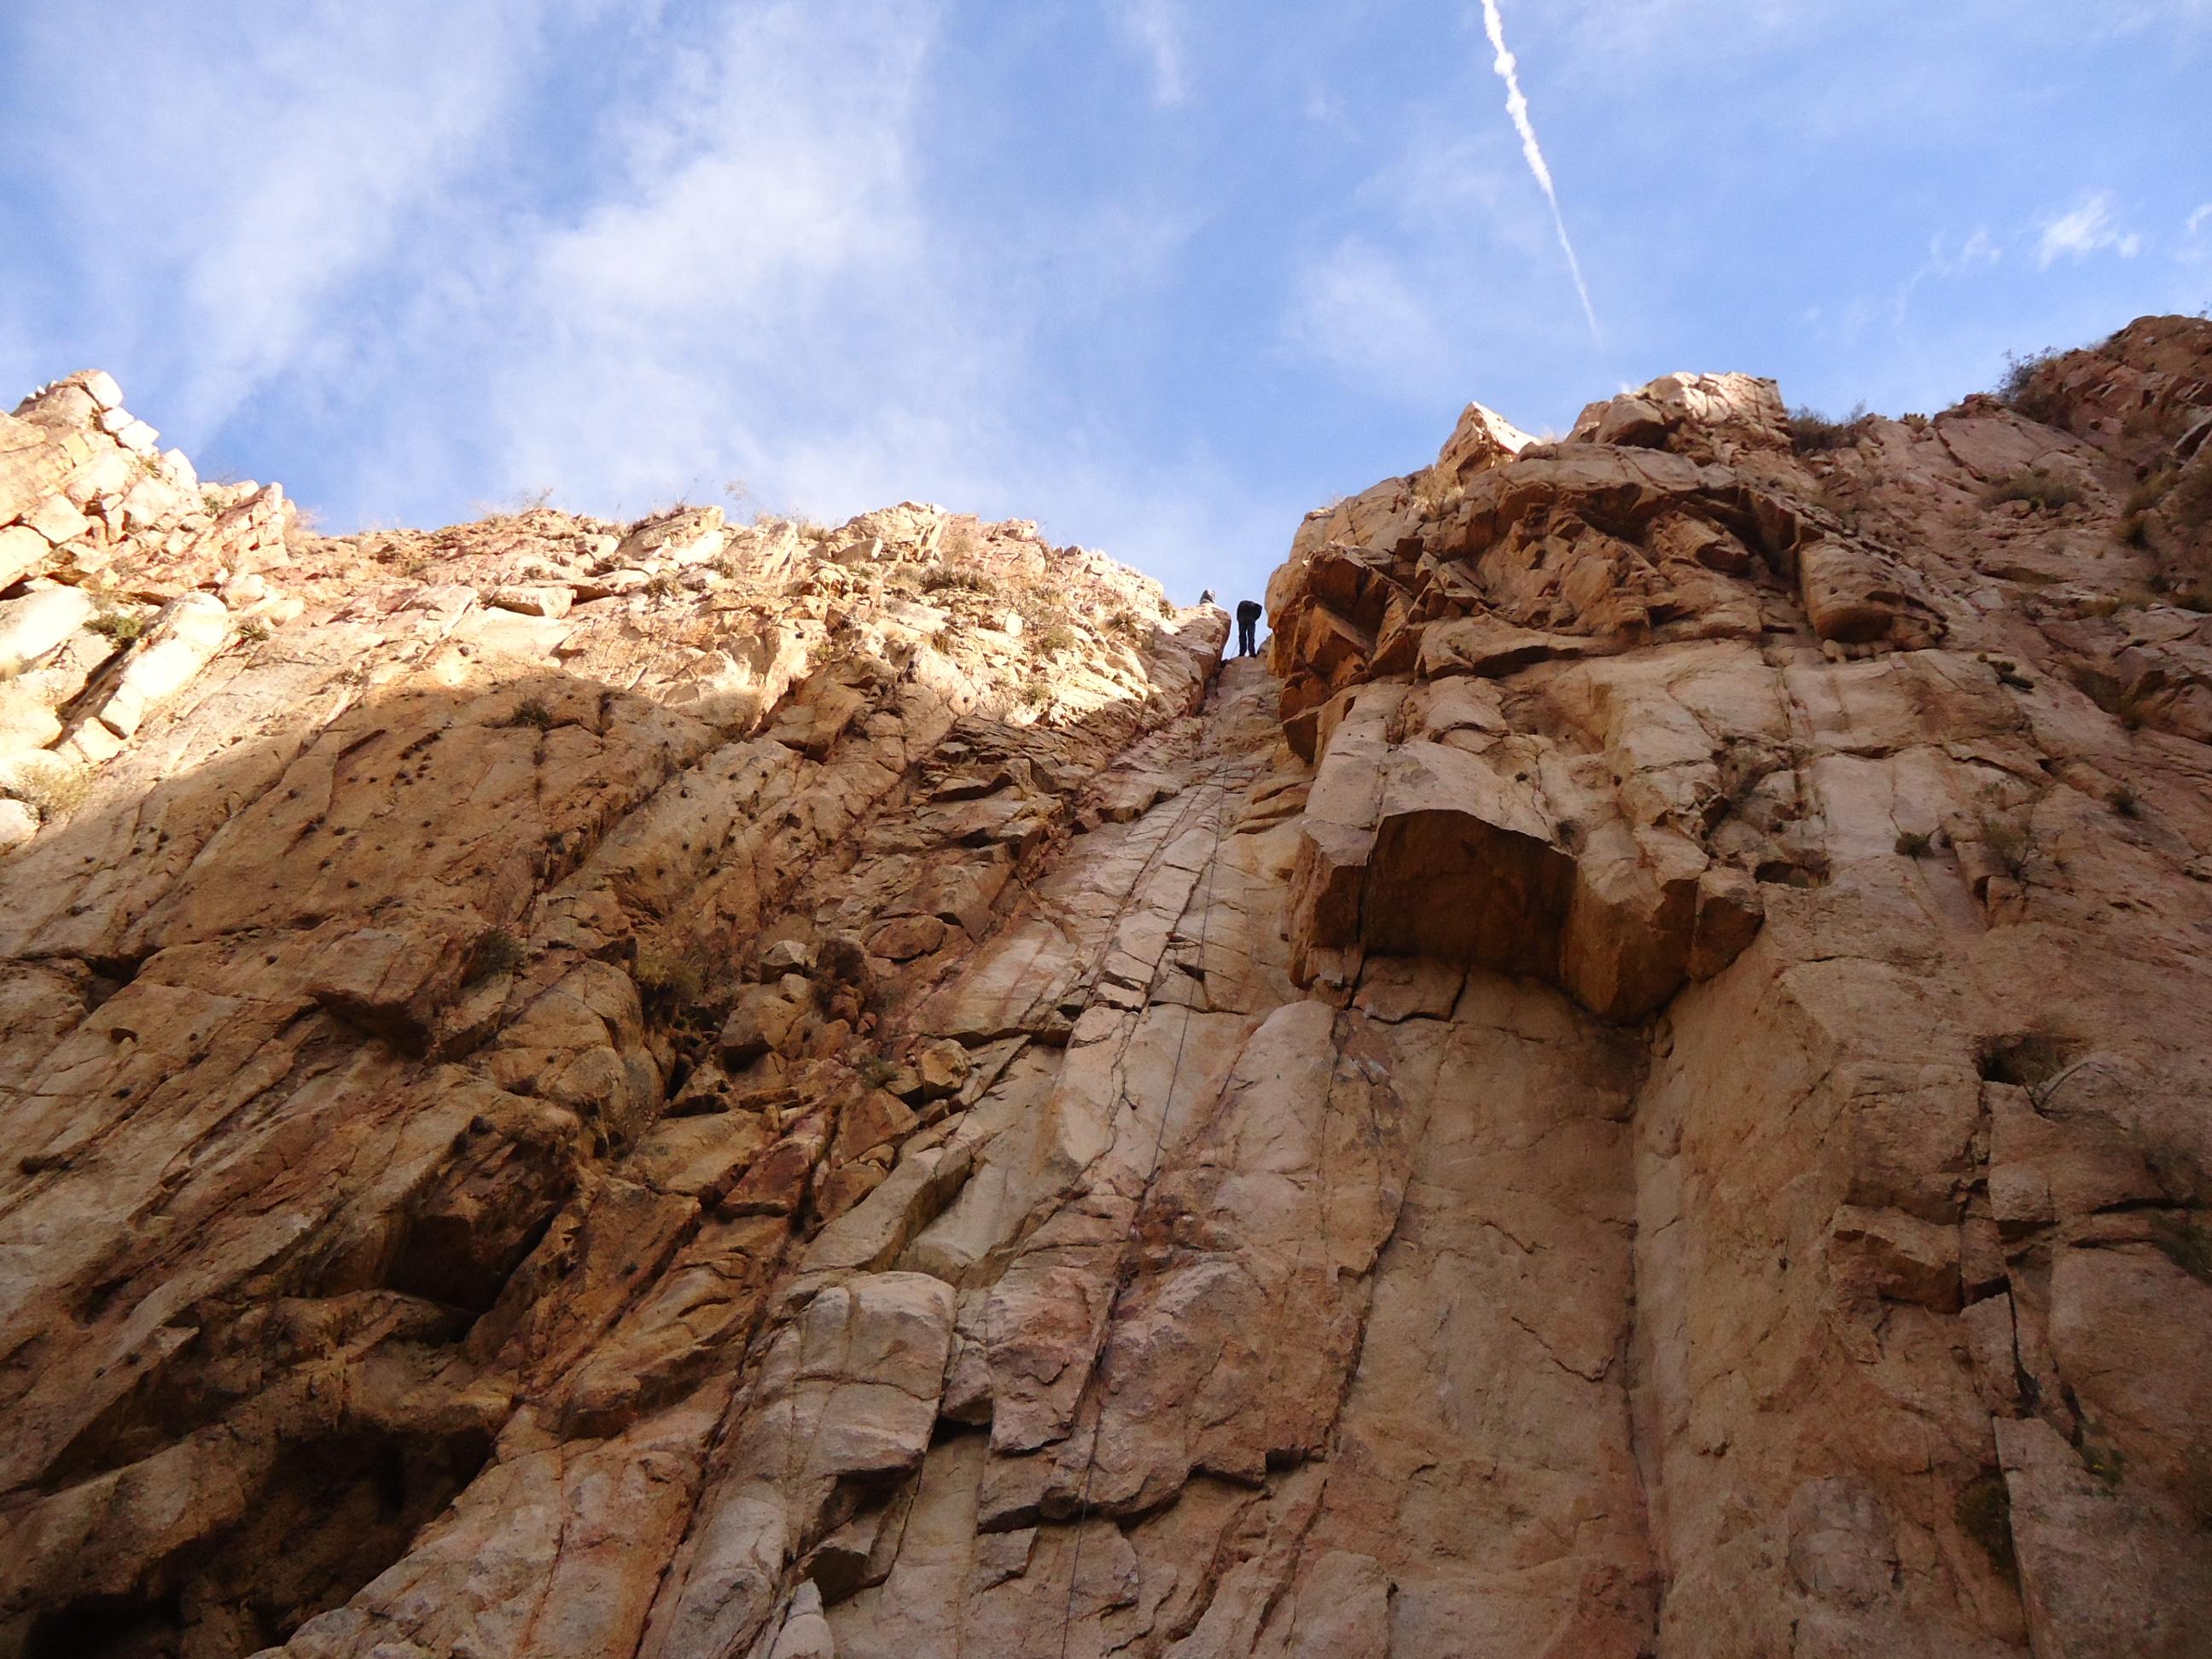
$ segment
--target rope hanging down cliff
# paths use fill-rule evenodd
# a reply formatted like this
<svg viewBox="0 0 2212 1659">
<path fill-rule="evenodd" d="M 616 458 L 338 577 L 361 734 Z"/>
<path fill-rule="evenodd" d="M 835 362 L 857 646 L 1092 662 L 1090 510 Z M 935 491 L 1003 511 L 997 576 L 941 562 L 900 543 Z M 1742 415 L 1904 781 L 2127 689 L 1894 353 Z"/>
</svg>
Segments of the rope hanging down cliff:
<svg viewBox="0 0 2212 1659">
<path fill-rule="evenodd" d="M 1187 1001 L 1146 1176 L 1132 1213 L 1100 1334 L 1097 1377 L 1103 1419 L 1106 1364 L 1116 1314 L 1122 1294 L 1135 1276 L 1133 1254 L 1158 1171 L 1175 1103 L 1186 1043 L 1197 1009 Z M 1073 1524 L 1067 1589 L 1059 1649 L 1059 1659 L 1066 1659 L 1079 1579 L 1084 1526 L 1090 1512 L 1090 1486 L 1097 1457 L 1098 1434 L 1095 1425 L 1085 1455 Z M 1203 985 L 1215 872 L 1218 867 L 1231 799 L 1231 784 L 1225 779 L 1217 786 L 1221 793 L 1199 908 L 1198 975 Z"/>
</svg>

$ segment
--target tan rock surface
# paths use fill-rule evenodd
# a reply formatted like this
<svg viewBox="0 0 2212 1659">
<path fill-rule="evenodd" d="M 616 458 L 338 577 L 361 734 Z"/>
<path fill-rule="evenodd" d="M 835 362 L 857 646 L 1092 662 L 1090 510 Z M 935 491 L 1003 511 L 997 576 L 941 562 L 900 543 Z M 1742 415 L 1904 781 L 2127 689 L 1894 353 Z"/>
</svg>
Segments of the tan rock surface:
<svg viewBox="0 0 2212 1659">
<path fill-rule="evenodd" d="M 1226 623 L 1085 550 L 908 502 L 829 530 L 687 507 L 624 526 L 539 510 L 425 534 L 306 535 L 277 487 L 201 485 L 96 374 L 43 389 L 0 426 L 0 524 L 37 541 L 0 605 L 0 1654 L 830 1659 L 875 1655 L 2192 1655 L 2212 1625 L 2212 1054 L 2203 1028 L 2212 935 L 2212 645 L 2191 600 L 2211 325 L 2150 319 L 1993 399 L 1800 447 L 1771 381 L 1680 374 L 1593 407 L 1555 444 L 1471 405 L 1434 466 L 1309 517 L 1271 586 L 1271 661 L 1218 665 Z M 2026 471 L 2069 481 L 2078 501 L 1996 501 Z"/>
</svg>

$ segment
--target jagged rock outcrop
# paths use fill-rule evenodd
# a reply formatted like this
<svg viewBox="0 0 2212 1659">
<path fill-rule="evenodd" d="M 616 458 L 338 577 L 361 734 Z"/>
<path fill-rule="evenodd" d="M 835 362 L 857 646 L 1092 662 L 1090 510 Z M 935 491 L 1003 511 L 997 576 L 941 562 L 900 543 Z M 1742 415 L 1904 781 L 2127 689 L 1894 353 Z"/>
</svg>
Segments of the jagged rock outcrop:
<svg viewBox="0 0 2212 1659">
<path fill-rule="evenodd" d="M 1934 419 L 1794 424 L 1771 382 L 1678 375 L 1592 408 L 1555 444 L 1471 407 L 1434 465 L 1310 517 L 1271 587 L 1272 659 L 1218 665 L 1226 623 L 1083 550 L 910 504 L 828 529 L 688 507 L 620 526 L 538 509 L 427 534 L 312 535 L 274 489 L 203 487 L 131 421 L 104 375 L 42 392 L 1 433 L 0 699 L 15 852 L 0 860 L 0 1652 L 129 1656 L 918 1655 L 2190 1655 L 2212 1625 L 2212 1369 L 2211 823 L 2198 497 L 2212 325 L 2155 319 Z"/>
<path fill-rule="evenodd" d="M 1473 409 L 1435 467 L 1310 516 L 1271 592 L 1286 734 L 1317 758 L 1290 903 L 1293 974 L 1321 995 L 1358 998 L 1408 954 L 1549 983 L 1607 1023 L 1642 1025 L 1620 1194 L 1633 1228 L 1625 1383 L 1656 1614 L 1650 1640 L 1663 1653 L 2194 1653 L 2212 1627 L 2201 1365 L 2212 1347 L 2212 1052 L 2202 1023 L 2212 921 L 2203 699 L 2212 324 L 2166 318 L 2031 368 L 2009 406 L 1984 397 L 1931 419 L 1792 422 L 1771 382 L 1676 376 L 1589 410 L 1559 444 L 1530 443 Z M 1540 1255 L 1560 1246 L 1522 1224 L 1515 1243 Z"/>
</svg>

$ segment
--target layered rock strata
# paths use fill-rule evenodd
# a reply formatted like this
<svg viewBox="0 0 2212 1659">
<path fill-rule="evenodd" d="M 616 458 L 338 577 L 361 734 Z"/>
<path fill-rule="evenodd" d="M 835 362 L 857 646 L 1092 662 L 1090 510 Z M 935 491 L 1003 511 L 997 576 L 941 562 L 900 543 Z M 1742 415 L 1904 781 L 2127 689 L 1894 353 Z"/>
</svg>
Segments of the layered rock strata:
<svg viewBox="0 0 2212 1659">
<path fill-rule="evenodd" d="M 2210 1628 L 2212 1054 L 2203 1027 L 2212 915 L 2202 505 L 2212 326 L 2156 319 L 1931 420 L 1792 426 L 1771 382 L 1678 375 L 1596 407 L 1552 444 L 1472 408 L 1434 465 L 1310 517 L 1271 588 L 1272 659 L 1218 666 L 1225 623 L 1082 550 L 911 505 L 828 529 L 689 508 L 622 526 L 536 510 L 428 535 L 312 536 L 272 489 L 192 490 L 181 457 L 149 463 L 177 499 L 131 507 L 89 469 L 133 431 L 104 376 L 49 388 L 5 429 L 0 517 L 27 561 L 0 592 L 0 688 L 46 708 L 1 759 L 23 844 L 1 864 L 0 1652 L 120 1655 L 485 1656 L 2193 1654 Z"/>
</svg>

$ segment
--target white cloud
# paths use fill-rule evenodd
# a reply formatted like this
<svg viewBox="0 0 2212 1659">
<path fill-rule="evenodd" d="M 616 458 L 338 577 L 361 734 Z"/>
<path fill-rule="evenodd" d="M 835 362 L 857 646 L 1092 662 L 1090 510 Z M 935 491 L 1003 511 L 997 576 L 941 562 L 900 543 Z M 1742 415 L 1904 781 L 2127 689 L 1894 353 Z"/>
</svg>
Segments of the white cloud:
<svg viewBox="0 0 2212 1659">
<path fill-rule="evenodd" d="M 1893 305 L 1896 319 L 1901 324 L 1917 291 L 1926 282 L 1950 280 L 1992 267 L 2002 262 L 2002 249 L 1984 226 L 1969 234 L 1955 250 L 1950 248 L 1945 237 L 1939 233 L 1930 238 L 1927 259 L 1899 286 Z"/>
<path fill-rule="evenodd" d="M 2189 27 L 2212 25 L 2212 0 L 2111 0 L 2110 13 L 2100 18 L 2083 20 L 2092 25 L 2090 39 L 2133 33 L 2163 23 Z"/>
<path fill-rule="evenodd" d="M 1522 126 L 1497 124 L 1492 52 L 1425 65 L 1357 57 L 1346 22 L 1326 48 L 1177 0 L 1113 0 L 1073 10 L 1073 31 L 1127 52 L 1130 100 L 1197 100 L 1206 30 L 1250 29 L 1252 72 L 1232 144 L 1191 112 L 1189 137 L 1222 146 L 1224 165 L 1097 168 L 1103 185 L 1070 185 L 1071 171 L 1009 167 L 992 146 L 1028 121 L 950 121 L 980 79 L 1053 44 L 1045 27 L 999 56 L 981 52 L 951 0 L 479 0 L 477 4 L 213 0 L 165 12 L 40 1 L 6 26 L 15 84 L 63 87 L 99 119 L 1 118 L 21 198 L 52 226 L 0 255 L 0 352 L 37 378 L 103 361 L 173 441 L 309 488 L 336 524 L 414 520 L 547 483 L 565 505 L 615 515 L 746 477 L 760 503 L 835 516 L 905 495 L 1025 517 L 1173 575 L 1237 544 L 1275 555 L 1304 501 L 1261 500 L 1315 454 L 1425 449 L 1435 416 L 1471 395 L 1527 407 L 1675 363 L 1635 361 L 1661 337 L 1775 367 L 1749 319 L 1706 315 L 1711 228 L 1756 197 L 1590 179 L 1580 234 L 1599 264 L 1640 263 L 1608 305 L 1624 362 L 1599 362 L 1559 279 L 1559 222 Z M 1714 120 L 1714 157 L 1759 108 L 1684 79 L 1687 56 L 1798 46 L 1842 15 L 1839 1 L 1701 0 L 1562 0 L 1517 11 L 1504 96 L 1523 123 L 1518 69 L 1552 64 L 1561 95 L 1613 110 L 1648 159 L 1684 143 L 1679 124 Z M 1862 307 L 1802 283 L 1773 286 L 1824 304 L 1825 328 L 1881 328 L 1887 296 L 1934 311 L 2001 255 L 1987 232 L 1927 242 L 1905 221 L 1904 258 L 1838 277 L 1873 295 Z M 2119 205 L 2172 229 L 2189 205 L 2106 193 L 2002 244 L 2008 264 L 2134 250 Z M 1285 394 L 1333 376 L 1331 392 L 1269 428 L 1239 384 L 1280 372 Z M 1607 15 L 1668 44 L 1655 62 L 1596 55 Z M 1173 434 L 1237 420 L 1233 465 Z M 1794 239 L 1782 218 L 1741 257 L 1780 263 Z M 1771 100 L 1801 94 L 1763 62 L 1742 77 Z M 1071 158 L 1104 155 L 1105 135 L 1068 123 Z M 1240 188 L 1275 148 L 1283 189 Z M 1400 76 L 1403 97 L 1362 97 L 1376 69 Z M 1838 98 L 1896 94 L 1837 76 Z"/>
<path fill-rule="evenodd" d="M 1183 21 L 1177 0 L 1111 0 L 1118 28 L 1149 58 L 1155 102 L 1165 107 L 1184 103 L 1188 96 Z"/>
<path fill-rule="evenodd" d="M 1388 215 L 1396 233 L 1407 241 L 1465 242 L 1471 230 L 1500 244 L 1532 268 L 1547 260 L 1554 239 L 1547 215 L 1529 201 L 1516 169 L 1504 161 L 1503 146 L 1474 139 L 1453 140 L 1441 133 L 1417 132 L 1357 189 L 1358 202 Z"/>
<path fill-rule="evenodd" d="M 1352 130 L 1340 98 L 1330 88 L 1317 82 L 1308 88 L 1304 105 L 1304 112 L 1308 120 L 1316 125 L 1349 134 Z"/>
<path fill-rule="evenodd" d="M 490 0 L 475 8 L 408 0 L 254 23 L 268 0 L 230 0 L 187 28 L 111 26 L 96 7 L 45 26 L 30 67 L 113 65 L 106 101 L 135 114 L 56 141 L 52 185 L 71 206 L 28 271 L 53 281 L 78 260 L 102 284 L 114 329 L 98 353 L 168 437 L 200 453 L 234 414 L 242 434 L 295 416 L 315 424 L 322 504 L 334 525 L 419 521 L 549 485 L 562 505 L 617 516 L 746 478 L 759 505 L 836 517 L 910 495 L 1000 516 L 1024 516 L 1172 576 L 1221 560 L 1227 538 L 1273 557 L 1305 501 L 1258 501 L 1210 456 L 1162 457 L 1152 434 L 1107 434 L 1085 386 L 1061 374 L 1066 336 L 1094 352 L 1175 276 L 1199 214 L 1133 185 L 1033 209 L 1011 237 L 996 204 L 972 203 L 935 187 L 923 152 L 943 101 L 942 0 L 717 0 L 684 9 L 613 10 L 597 0 Z M 1175 14 L 1137 6 L 1163 99 L 1187 89 Z M 0 251 L 0 317 L 18 308 L 17 258 Z M 35 340 L 34 380 L 76 366 Z M 254 442 L 242 459 L 262 476 L 284 476 Z"/>
<path fill-rule="evenodd" d="M 2044 222 L 2037 245 L 2038 268 L 2047 270 L 2062 257 L 2079 263 L 2097 253 L 2110 251 L 2123 258 L 2133 258 L 2141 249 L 2142 239 L 2138 234 L 2121 230 L 2115 219 L 2113 191 L 2101 189 L 2085 197 L 2074 209 Z"/>
<path fill-rule="evenodd" d="M 575 9 L 562 0 L 505 0 L 458 9 L 436 0 L 392 0 L 373 7 L 316 6 L 264 27 L 208 27 L 198 15 L 124 13 L 101 7 L 52 9 L 30 29 L 27 58 L 58 67 L 101 117 L 57 135 L 41 161 L 79 245 L 94 251 L 85 269 L 100 291 L 107 351 L 159 359 L 174 379 L 169 417 L 184 426 L 212 428 L 313 345 L 324 308 L 346 280 L 391 253 L 410 216 L 447 189 L 491 143 L 551 16 Z"/>
<path fill-rule="evenodd" d="M 1511 135 L 1485 122 L 1471 133 L 1461 109 L 1450 108 L 1401 123 L 1392 149 L 1352 191 L 1339 223 L 1313 232 L 1314 249 L 1291 271 L 1279 324 L 1279 337 L 1294 355 L 1328 369 L 1353 395 L 1452 415 L 1470 395 L 1493 404 L 1528 397 L 1538 381 L 1558 387 L 1582 371 L 1590 348 L 1586 323 L 1571 303 L 1563 306 L 1553 227 L 1540 194 L 1529 191 Z M 1539 353 L 1547 360 L 1540 375 L 1501 375 L 1504 365 Z"/>
<path fill-rule="evenodd" d="M 1374 246 L 1357 237 L 1344 239 L 1325 255 L 1306 265 L 1296 277 L 1286 326 L 1290 337 L 1307 352 L 1345 373 L 1373 395 L 1417 399 L 1435 394 L 1443 366 L 1444 341 L 1426 300 L 1397 261 Z"/>
<path fill-rule="evenodd" d="M 1101 436 L 1091 410 L 1052 382 L 1046 335 L 1125 310 L 1170 278 L 1196 221 L 1171 204 L 1117 198 L 1036 216 L 1017 239 L 927 190 L 921 148 L 938 103 L 939 10 L 933 0 L 774 0 L 720 8 L 708 33 L 639 42 L 641 73 L 601 139 L 607 163 L 568 212 L 455 234 L 435 257 L 470 264 L 474 279 L 445 286 L 422 278 L 425 335 L 453 344 L 454 398 L 466 400 L 477 453 L 428 453 L 418 422 L 392 418 L 381 431 L 365 490 L 498 500 L 547 483 L 562 504 L 611 515 L 716 494 L 726 479 L 748 480 L 756 505 L 836 519 L 890 501 L 920 497 L 994 516 L 1026 516 L 1172 579 L 1235 538 L 1279 550 L 1263 521 L 1293 525 L 1304 503 L 1255 503 L 1218 465 L 1145 458 L 1142 442 Z"/>
<path fill-rule="evenodd" d="M 915 180 L 915 126 L 924 112 L 938 13 L 923 0 L 853 0 L 833 7 L 778 0 L 724 9 L 713 32 L 680 52 L 617 121 L 615 166 L 579 212 L 542 225 L 503 251 L 513 275 L 454 326 L 480 349 L 504 445 L 498 465 L 513 481 L 557 480 L 576 505 L 641 510 L 708 478 L 749 477 L 770 505 L 838 515 L 922 489 L 956 498 L 1019 441 L 998 416 L 1005 392 L 1030 376 L 1024 348 L 1030 309 L 1008 276 L 995 312 L 977 307 L 975 286 L 997 269 L 921 197 Z"/>
<path fill-rule="evenodd" d="M 1655 66 L 1679 56 L 1712 64 L 1737 63 L 1794 49 L 1803 34 L 1820 28 L 1844 0 L 1553 0 L 1545 9 L 1553 14 L 1575 71 L 1638 86 L 1648 86 Z"/>
<path fill-rule="evenodd" d="M 1931 240 L 1929 266 L 1936 275 L 1949 276 L 1981 266 L 1993 265 L 2002 262 L 2002 252 L 1985 227 L 1978 228 L 1971 234 L 1955 253 L 1947 253 L 1941 234 Z"/>
<path fill-rule="evenodd" d="M 2191 268 L 2212 265 L 2212 202 L 2197 207 L 2186 216 L 2172 256 L 2177 264 Z"/>
</svg>

